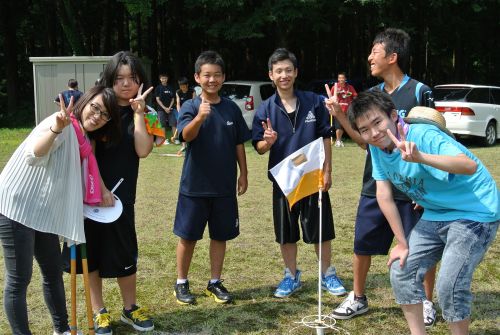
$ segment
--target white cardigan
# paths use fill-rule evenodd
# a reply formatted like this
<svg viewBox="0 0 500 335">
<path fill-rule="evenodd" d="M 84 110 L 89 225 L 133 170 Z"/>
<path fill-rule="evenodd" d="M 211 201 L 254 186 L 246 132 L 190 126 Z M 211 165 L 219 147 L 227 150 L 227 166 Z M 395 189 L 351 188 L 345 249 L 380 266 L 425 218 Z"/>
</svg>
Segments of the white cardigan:
<svg viewBox="0 0 500 335">
<path fill-rule="evenodd" d="M 42 134 L 49 130 L 50 126 L 54 124 L 55 113 L 41 122 L 22 143 L 16 150 L 0 174 L 0 213 L 12 220 L 39 231 L 57 234 L 77 243 L 85 243 L 83 220 L 83 198 L 82 177 L 78 142 L 73 128 L 71 124 L 63 129 L 62 133 L 57 136 L 49 152 L 44 157 L 34 157 L 33 148 L 35 140 Z"/>
</svg>

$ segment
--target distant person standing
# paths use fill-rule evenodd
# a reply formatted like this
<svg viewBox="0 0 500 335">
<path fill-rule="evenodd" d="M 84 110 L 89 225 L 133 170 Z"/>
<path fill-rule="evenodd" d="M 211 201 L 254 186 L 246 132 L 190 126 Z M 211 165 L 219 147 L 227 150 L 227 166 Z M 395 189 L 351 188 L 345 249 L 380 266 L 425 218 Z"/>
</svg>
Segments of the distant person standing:
<svg viewBox="0 0 500 335">
<path fill-rule="evenodd" d="M 72 96 L 74 105 L 83 94 L 82 92 L 78 90 L 78 84 L 77 80 L 73 79 L 69 79 L 68 84 L 68 89 L 60 93 L 62 96 L 64 100 L 65 106 L 68 106 L 71 98 Z M 59 95 L 53 100 L 56 104 L 60 105 L 60 100 Z"/>
<path fill-rule="evenodd" d="M 189 80 L 185 77 L 181 77 L 178 81 L 179 88 L 176 92 L 176 101 L 177 111 L 181 111 L 181 107 L 188 99 L 193 99 L 197 96 L 194 90 L 189 87 Z M 185 150 L 186 143 L 182 141 L 182 147 L 177 153 L 180 157 Z M 174 133 L 173 137 L 175 142 L 178 142 L 178 134 Z"/>
<path fill-rule="evenodd" d="M 168 83 L 169 78 L 167 74 L 163 73 L 159 75 L 160 84 L 155 88 L 154 94 L 158 107 L 158 116 L 161 124 L 166 130 L 168 126 L 172 127 L 172 134 L 175 134 L 176 129 L 177 125 L 177 119 L 174 107 L 175 99 L 175 91 Z M 168 144 L 168 136 L 165 143 Z"/>
<path fill-rule="evenodd" d="M 349 84 L 345 81 L 347 80 L 345 72 L 339 72 L 337 80 L 339 80 L 334 85 L 331 90 L 335 102 L 337 102 L 340 106 L 343 113 L 346 114 L 349 106 L 355 97 L 357 97 L 357 93 L 353 86 Z M 342 126 L 336 117 L 334 123 L 335 127 L 336 137 L 335 147 L 344 147 L 343 143 L 342 138 L 344 131 Z"/>
</svg>

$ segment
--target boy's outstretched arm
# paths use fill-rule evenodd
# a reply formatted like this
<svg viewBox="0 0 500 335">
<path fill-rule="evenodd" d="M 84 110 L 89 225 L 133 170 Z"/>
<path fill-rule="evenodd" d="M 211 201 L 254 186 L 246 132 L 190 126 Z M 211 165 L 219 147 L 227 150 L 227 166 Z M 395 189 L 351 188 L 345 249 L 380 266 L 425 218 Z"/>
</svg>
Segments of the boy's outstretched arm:
<svg viewBox="0 0 500 335">
<path fill-rule="evenodd" d="M 391 182 L 385 180 L 381 181 L 377 179 L 376 184 L 376 195 L 377 201 L 382 212 L 386 218 L 393 232 L 397 242 L 396 246 L 390 251 L 389 258 L 387 265 L 390 266 L 395 260 L 399 259 L 401 268 L 404 265 L 409 252 L 407 240 L 406 240 L 399 212 L 393 198 Z"/>
<path fill-rule="evenodd" d="M 464 154 L 459 154 L 455 156 L 437 155 L 424 153 L 419 150 L 414 142 L 410 142 L 406 140 L 402 127 L 398 123 L 398 128 L 401 140 L 398 140 L 388 128 L 387 133 L 401 153 L 401 158 L 406 161 L 428 165 L 441 170 L 454 174 L 472 175 L 477 171 L 477 163 Z"/>
<path fill-rule="evenodd" d="M 328 85 L 329 84 L 325 84 L 325 89 L 327 93 L 329 98 L 325 100 L 325 105 L 330 114 L 337 119 L 347 133 L 351 138 L 354 141 L 358 144 L 358 146 L 365 150 L 367 149 L 367 145 L 358 132 L 352 128 L 350 123 L 348 120 L 347 116 L 341 109 L 340 105 L 335 101 L 334 96 L 332 96 L 331 91 Z"/>
<path fill-rule="evenodd" d="M 236 147 L 236 156 L 238 165 L 240 170 L 240 174 L 238 178 L 238 195 L 241 195 L 245 193 L 248 187 L 248 174 L 246 158 L 246 154 L 244 144 L 238 144 Z"/>
</svg>

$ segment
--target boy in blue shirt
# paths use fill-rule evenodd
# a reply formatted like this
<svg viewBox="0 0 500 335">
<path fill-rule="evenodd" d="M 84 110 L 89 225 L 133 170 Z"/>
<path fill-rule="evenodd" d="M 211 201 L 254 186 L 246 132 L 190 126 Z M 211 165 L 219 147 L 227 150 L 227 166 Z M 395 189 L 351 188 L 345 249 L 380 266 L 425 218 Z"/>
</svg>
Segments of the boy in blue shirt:
<svg viewBox="0 0 500 335">
<path fill-rule="evenodd" d="M 204 51 L 195 62 L 195 79 L 202 89 L 201 95 L 184 103 L 179 117 L 178 131 L 180 140 L 188 143 L 181 177 L 179 194 L 173 231 L 180 238 L 177 248 L 177 281 L 174 287 L 174 294 L 179 304 L 193 304 L 196 298 L 191 294 L 187 275 L 197 241 L 203 237 L 204 230 L 208 222 L 210 237 L 210 253 L 211 275 L 205 293 L 219 303 L 227 303 L 233 299 L 222 283 L 221 276 L 227 241 L 239 236 L 239 222 L 236 192 L 241 195 L 246 192 L 248 184 L 246 158 L 244 142 L 250 138 L 250 134 L 239 108 L 233 101 L 217 95 L 225 79 L 225 67 L 222 58 L 215 51 Z M 237 165 L 241 175 L 237 178 Z"/>
<path fill-rule="evenodd" d="M 445 120 L 439 112 L 427 107 L 414 107 L 403 121 L 388 94 L 375 90 L 361 93 L 351 106 L 348 116 L 351 125 L 369 145 L 372 156 L 373 176 L 377 185 L 377 200 L 395 235 L 397 243 L 390 253 L 388 264 L 391 264 L 391 282 L 397 303 L 401 305 L 412 335 L 426 334 L 422 312 L 422 302 L 425 298 L 423 283 L 424 274 L 441 259 L 441 267 L 437 282 L 437 292 L 444 319 L 448 322 L 452 334 L 468 334 L 470 319 L 472 295 L 470 289 L 473 273 L 495 237 L 500 221 L 500 208 L 499 193 L 494 180 L 480 160 L 462 145 L 453 139 L 445 127 Z M 401 217 L 396 207 L 392 194 L 391 183 L 425 209 L 422 217 L 406 240 L 403 230 Z"/>
</svg>

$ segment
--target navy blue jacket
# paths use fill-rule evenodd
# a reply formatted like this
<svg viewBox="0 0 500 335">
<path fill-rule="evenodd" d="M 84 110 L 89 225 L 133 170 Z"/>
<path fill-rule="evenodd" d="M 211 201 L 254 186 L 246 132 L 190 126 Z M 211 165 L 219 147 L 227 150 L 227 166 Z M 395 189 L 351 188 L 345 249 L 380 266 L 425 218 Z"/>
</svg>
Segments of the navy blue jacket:
<svg viewBox="0 0 500 335">
<path fill-rule="evenodd" d="M 329 114 L 325 107 L 324 98 L 312 92 L 296 90 L 295 94 L 297 98 L 297 112 L 295 115 L 295 128 L 284 107 L 278 94 L 274 94 L 260 105 L 254 117 L 252 128 L 252 142 L 255 149 L 257 142 L 263 140 L 264 130 L 261 123 L 266 121 L 268 117 L 270 119 L 273 130 L 277 132 L 277 140 L 270 149 L 268 168 L 270 169 L 292 153 L 320 137 L 326 138 L 330 137 L 330 133 Z M 268 173 L 269 180 L 274 181 L 270 173 Z"/>
</svg>

